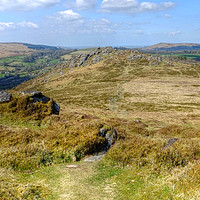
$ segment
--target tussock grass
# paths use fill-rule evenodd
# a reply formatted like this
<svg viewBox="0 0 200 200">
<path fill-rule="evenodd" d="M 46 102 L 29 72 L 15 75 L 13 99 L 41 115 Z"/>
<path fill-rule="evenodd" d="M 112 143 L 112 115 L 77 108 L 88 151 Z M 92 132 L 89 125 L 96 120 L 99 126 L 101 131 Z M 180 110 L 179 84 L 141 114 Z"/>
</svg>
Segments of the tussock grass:
<svg viewBox="0 0 200 200">
<path fill-rule="evenodd" d="M 199 194 L 199 167 L 200 153 L 199 124 L 200 120 L 199 103 L 199 91 L 198 83 L 200 70 L 199 66 L 163 61 L 151 66 L 147 55 L 134 61 L 129 59 L 131 52 L 127 51 L 120 52 L 116 51 L 112 55 L 104 57 L 100 63 L 80 68 L 66 69 L 62 75 L 58 74 L 59 66 L 53 71 L 43 76 L 25 83 L 18 87 L 16 91 L 33 89 L 40 90 L 45 94 L 55 99 L 61 106 L 61 116 L 48 116 L 48 105 L 42 106 L 38 105 L 33 109 L 39 111 L 39 115 L 31 110 L 33 108 L 24 109 L 24 105 L 28 105 L 29 99 L 15 100 L 13 104 L 1 104 L 3 110 L 8 110 L 8 119 L 4 121 L 0 134 L 1 140 L 0 153 L 0 165 L 5 168 L 11 168 L 17 171 L 33 171 L 42 167 L 62 163 L 67 163 L 81 160 L 84 156 L 103 150 L 105 143 L 105 139 L 99 136 L 99 128 L 105 125 L 115 128 L 118 134 L 118 138 L 116 142 L 107 153 L 105 161 L 97 170 L 97 174 L 89 180 L 89 184 L 102 184 L 105 178 L 108 182 L 115 185 L 110 186 L 117 195 L 116 199 L 195 199 Z M 15 116 L 16 112 L 27 121 L 21 120 L 19 129 L 13 127 L 13 117 L 16 125 L 20 119 Z M 178 139 L 175 143 L 166 148 L 168 140 L 174 138 Z M 38 126 L 30 125 L 35 119 L 39 119 Z"/>
</svg>

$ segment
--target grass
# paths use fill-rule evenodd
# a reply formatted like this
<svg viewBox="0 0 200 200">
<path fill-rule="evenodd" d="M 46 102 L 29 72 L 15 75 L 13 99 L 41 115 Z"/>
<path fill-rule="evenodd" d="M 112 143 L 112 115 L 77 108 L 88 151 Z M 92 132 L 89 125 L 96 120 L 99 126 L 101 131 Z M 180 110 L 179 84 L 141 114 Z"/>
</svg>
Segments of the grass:
<svg viewBox="0 0 200 200">
<path fill-rule="evenodd" d="M 1 144 L 0 165 L 5 170 L 10 169 L 13 174 L 22 176 L 18 183 L 35 183 L 39 188 L 41 195 L 45 196 L 46 192 L 49 199 L 101 199 L 107 197 L 107 199 L 176 199 L 198 199 L 200 185 L 199 182 L 200 138 L 199 86 L 199 77 L 200 69 L 198 65 L 192 65 L 164 60 L 156 65 L 151 65 L 147 55 L 137 60 L 130 60 L 131 51 L 116 51 L 107 57 L 102 55 L 102 61 L 92 65 L 92 59 L 87 61 L 87 66 L 70 69 L 65 66 L 58 66 L 52 71 L 48 73 L 21 85 L 12 92 L 17 96 L 17 92 L 32 89 L 41 91 L 46 95 L 55 99 L 61 106 L 61 116 L 43 115 L 43 107 L 34 106 L 33 111 L 38 110 L 41 115 L 40 120 L 35 120 L 35 114 L 27 109 L 23 112 L 15 106 L 7 106 L 13 103 L 0 104 L 2 110 L 8 109 L 7 115 L 2 111 L 1 122 Z M 99 137 L 99 128 L 105 125 L 116 129 L 119 138 L 107 153 L 105 158 L 97 164 L 84 164 L 82 158 L 103 149 L 106 139 Z M 76 161 L 81 161 L 75 163 L 79 166 L 74 169 L 66 169 L 66 164 Z M 171 146 L 166 148 L 167 142 L 173 138 L 179 139 Z M 11 179 L 2 184 L 5 189 L 8 182 L 13 183 Z M 22 101 L 17 101 L 20 105 L 24 105 Z M 16 186 L 17 191 L 21 186 Z M 10 109 L 16 111 L 10 113 Z"/>
</svg>

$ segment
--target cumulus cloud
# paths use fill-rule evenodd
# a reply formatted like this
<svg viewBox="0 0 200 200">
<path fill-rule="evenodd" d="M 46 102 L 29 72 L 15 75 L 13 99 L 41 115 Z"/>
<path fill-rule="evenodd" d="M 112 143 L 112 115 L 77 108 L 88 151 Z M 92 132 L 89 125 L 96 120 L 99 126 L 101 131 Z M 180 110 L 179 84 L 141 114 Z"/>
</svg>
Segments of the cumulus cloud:
<svg viewBox="0 0 200 200">
<path fill-rule="evenodd" d="M 70 10 L 66 10 L 55 13 L 51 16 L 48 16 L 43 22 L 41 26 L 41 30 L 45 32 L 49 30 L 49 33 L 56 34 L 68 35 L 71 34 L 78 32 L 81 30 L 82 30 L 82 26 L 84 23 L 84 19 L 79 13 L 72 11 L 74 10 L 68 9 Z"/>
<path fill-rule="evenodd" d="M 173 37 L 181 33 L 181 31 L 171 31 L 173 32 L 169 32 L 169 36 L 172 37 Z"/>
<path fill-rule="evenodd" d="M 23 22 L 16 23 L 12 22 L 0 22 L 0 30 L 2 31 L 8 29 L 16 29 L 21 27 L 26 28 L 38 28 L 39 26 L 37 24 L 30 22 L 23 21 Z"/>
<path fill-rule="evenodd" d="M 19 23 L 16 25 L 23 27 L 34 28 L 38 28 L 40 27 L 36 24 L 31 22 L 29 22 L 24 21 Z"/>
<path fill-rule="evenodd" d="M 0 22 L 0 30 L 4 30 L 10 28 L 15 28 L 15 26 L 13 22 Z"/>
<path fill-rule="evenodd" d="M 164 2 L 159 4 L 148 2 L 144 2 L 140 3 L 136 0 L 103 0 L 101 4 L 101 9 L 106 12 L 117 12 L 133 14 L 148 11 L 156 11 L 165 10 L 171 8 L 175 6 L 175 3 L 171 2 Z"/>
<path fill-rule="evenodd" d="M 95 8 L 96 6 L 97 1 L 95 0 L 76 0 L 76 7 L 80 10 L 89 10 Z"/>
<path fill-rule="evenodd" d="M 87 19 L 78 13 L 70 9 L 70 10 L 61 11 L 56 13 L 52 16 L 49 16 L 45 22 L 45 26 L 46 26 L 48 30 L 49 28 L 55 32 L 60 33 L 67 35 L 75 33 L 83 34 L 100 33 L 114 33 L 116 24 L 112 22 L 107 19 L 103 18 L 92 20 L 94 19 Z"/>
<path fill-rule="evenodd" d="M 77 21 L 82 20 L 82 16 L 78 13 L 74 12 L 73 10 L 69 9 L 70 10 L 61 11 L 56 13 L 52 18 L 56 19 L 57 20 L 64 21 L 62 20 L 67 21 Z"/>
<path fill-rule="evenodd" d="M 49 7 L 57 4 L 60 3 L 60 0 L 0 0 L 0 11 L 13 10 L 25 10 L 25 11 L 29 10 L 33 10 L 40 7 Z"/>
</svg>

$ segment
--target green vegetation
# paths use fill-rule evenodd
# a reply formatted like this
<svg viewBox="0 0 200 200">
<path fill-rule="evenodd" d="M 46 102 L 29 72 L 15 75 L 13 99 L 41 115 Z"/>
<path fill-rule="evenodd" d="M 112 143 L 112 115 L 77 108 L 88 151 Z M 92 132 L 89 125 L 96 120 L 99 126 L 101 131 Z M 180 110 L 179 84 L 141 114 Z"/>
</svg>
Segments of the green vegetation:
<svg viewBox="0 0 200 200">
<path fill-rule="evenodd" d="M 68 50 L 61 49 L 57 50 L 45 50 L 32 53 L 33 54 L 18 56 L 10 57 L 6 57 L 0 58 L 0 78 L 6 78 L 0 80 L 0 89 L 8 89 L 12 88 L 17 85 L 32 78 L 36 77 L 49 71 L 56 65 L 58 64 L 62 64 L 63 59 L 60 57 L 62 56 L 69 53 L 73 52 L 73 50 Z"/>
<path fill-rule="evenodd" d="M 200 61 L 200 54 L 178 54 L 174 53 L 172 54 L 164 54 L 163 56 L 170 58 L 170 57 L 175 58 L 181 60 L 193 60 Z"/>
<path fill-rule="evenodd" d="M 24 76 L 26 73 L 26 76 L 35 77 L 40 74 L 43 73 L 47 72 L 48 70 L 52 69 L 52 65 L 58 64 L 59 60 L 59 57 L 57 56 L 52 56 L 52 52 L 48 52 L 44 53 L 36 53 L 26 56 L 18 56 L 10 57 L 0 58 L 0 73 L 2 74 L 13 75 L 17 75 Z M 65 52 L 61 52 L 65 54 L 67 53 Z M 47 55 L 50 54 L 49 56 Z"/>
<path fill-rule="evenodd" d="M 0 164 L 1 168 L 0 191 L 0 199 L 73 199 L 101 199 L 105 198 L 118 200 L 169 199 L 177 200 L 198 199 L 200 186 L 200 115 L 199 106 L 200 96 L 199 78 L 200 70 L 199 65 L 186 64 L 176 61 L 160 60 L 151 56 L 134 52 L 136 58 L 131 59 L 133 52 L 127 51 L 114 51 L 107 55 L 97 54 L 103 58 L 100 62 L 93 64 L 92 57 L 87 60 L 86 67 L 68 68 L 69 63 L 56 67 L 52 71 L 21 85 L 15 89 L 13 100 L 9 103 L 0 104 Z M 61 106 L 60 116 L 50 115 L 50 105 L 37 103 L 32 105 L 30 97 L 20 97 L 18 92 L 31 89 L 38 90 L 56 100 Z M 83 163 L 83 157 L 102 151 L 105 147 L 106 142 L 105 138 L 100 136 L 99 132 L 102 127 L 108 130 L 116 129 L 117 133 L 117 141 L 111 147 L 101 161 L 93 163 Z M 179 139 L 170 145 L 169 140 L 174 138 Z M 68 168 L 69 163 L 78 165 L 74 168 Z"/>
</svg>

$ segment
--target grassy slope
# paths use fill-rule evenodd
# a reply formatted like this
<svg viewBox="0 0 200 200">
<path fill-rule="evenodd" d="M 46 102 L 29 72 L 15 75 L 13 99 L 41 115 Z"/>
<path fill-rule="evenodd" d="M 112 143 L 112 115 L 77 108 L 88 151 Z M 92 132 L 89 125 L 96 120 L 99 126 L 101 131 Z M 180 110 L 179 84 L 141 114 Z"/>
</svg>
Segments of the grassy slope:
<svg viewBox="0 0 200 200">
<path fill-rule="evenodd" d="M 17 56 L 22 55 L 26 55 L 35 51 L 36 50 L 30 49 L 26 46 L 22 44 L 12 43 L 0 43 L 0 58 L 6 57 Z"/>
<path fill-rule="evenodd" d="M 88 61 L 87 67 L 74 68 L 70 69 L 64 66 L 59 66 L 51 72 L 18 87 L 14 92 L 29 89 L 35 89 L 40 90 L 48 96 L 53 97 L 61 106 L 61 113 L 59 118 L 49 117 L 38 127 L 28 122 L 17 122 L 21 129 L 15 128 L 17 123 L 2 116 L 1 122 L 5 131 L 3 138 L 7 141 L 3 147 L 8 154 L 16 149 L 27 149 L 23 153 L 10 158 L 22 158 L 28 151 L 37 157 L 28 156 L 30 165 L 38 164 L 38 158 L 41 164 L 49 165 L 52 161 L 55 165 L 39 170 L 31 175 L 20 178 L 15 174 L 3 183 L 3 188 L 6 188 L 6 183 L 12 185 L 16 178 L 20 183 L 31 183 L 30 187 L 35 188 L 31 194 L 30 188 L 23 188 L 26 194 L 28 190 L 31 196 L 38 193 L 45 198 L 50 199 L 48 195 L 52 190 L 51 199 L 66 199 L 66 195 L 72 194 L 68 199 L 88 199 L 92 198 L 89 191 L 93 191 L 97 199 L 102 199 L 98 191 L 104 190 L 103 197 L 109 199 L 198 199 L 200 184 L 199 142 L 200 133 L 199 124 L 200 118 L 199 103 L 199 66 L 165 62 L 153 64 L 144 57 L 140 59 L 131 61 L 129 59 L 131 52 L 127 51 L 121 52 L 116 51 L 113 55 L 102 56 L 103 60 L 99 63 L 90 65 L 92 61 Z M 59 165 L 55 163 L 69 162 L 73 157 L 69 158 L 69 149 L 74 150 L 78 144 L 82 152 L 85 147 L 85 142 L 92 145 L 99 124 L 106 124 L 114 126 L 118 133 L 119 139 L 107 154 L 106 159 L 95 167 L 81 163 L 77 171 L 65 171 L 65 165 Z M 169 139 L 175 137 L 180 139 L 170 148 L 163 150 Z M 14 190 L 19 191 L 20 186 L 15 184 Z M 4 163 L 10 165 L 6 155 Z M 84 175 L 85 170 L 90 172 L 88 177 Z M 27 141 L 27 136 L 34 139 Z M 73 185 L 70 193 L 68 188 Z M 141 123 L 133 120 L 140 119 Z M 12 139 L 12 135 L 18 136 Z M 27 168 L 27 164 L 21 166 Z M 8 148 L 13 145 L 13 149 Z M 26 161 L 26 155 L 23 160 Z M 80 180 L 76 178 L 81 176 Z"/>
<path fill-rule="evenodd" d="M 144 46 L 143 50 L 153 50 L 157 49 L 155 50 L 163 49 L 161 50 L 167 49 L 165 50 L 169 49 L 179 47 L 177 48 L 185 47 L 183 48 L 190 47 L 188 48 L 193 47 L 198 47 L 198 49 L 200 45 L 199 44 L 191 43 L 159 43 L 151 46 L 145 47 Z"/>
</svg>

